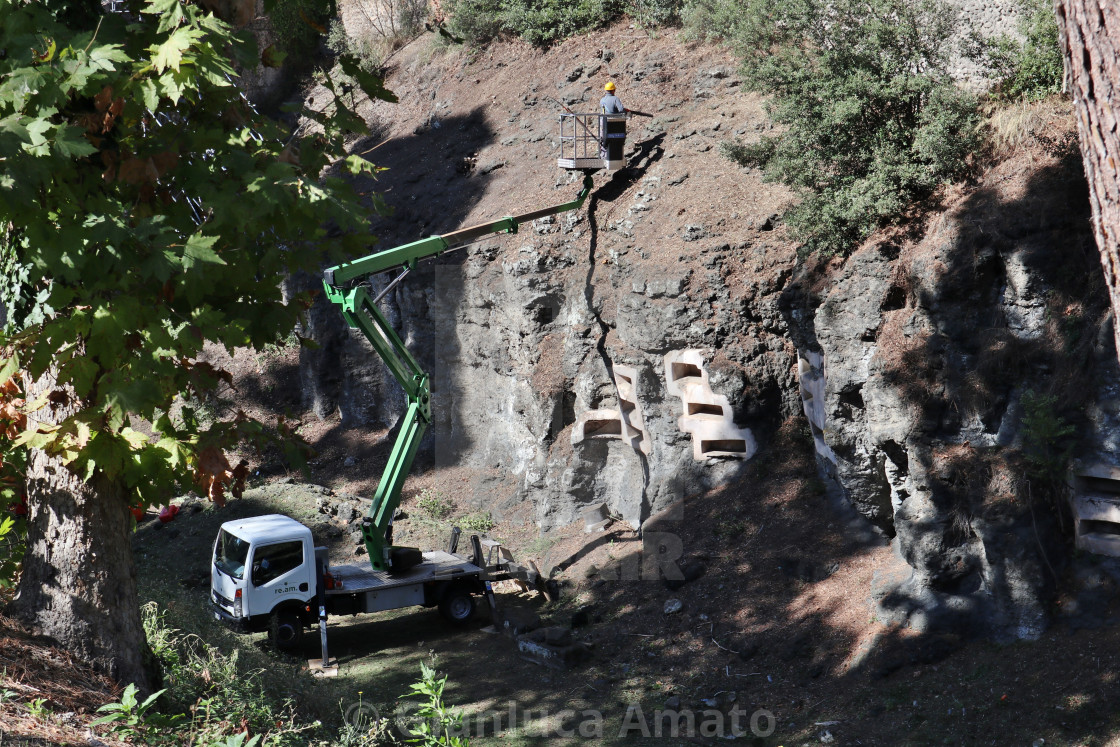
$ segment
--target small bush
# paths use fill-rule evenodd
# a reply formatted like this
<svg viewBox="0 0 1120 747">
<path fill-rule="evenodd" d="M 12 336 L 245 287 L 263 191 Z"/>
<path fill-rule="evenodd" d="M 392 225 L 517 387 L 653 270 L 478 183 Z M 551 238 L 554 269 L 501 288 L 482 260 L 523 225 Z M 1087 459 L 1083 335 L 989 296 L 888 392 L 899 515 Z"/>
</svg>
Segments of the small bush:
<svg viewBox="0 0 1120 747">
<path fill-rule="evenodd" d="M 739 3 L 728 0 L 684 0 L 680 14 L 685 38 L 692 40 L 730 40 L 735 38 L 736 32 L 742 13 Z"/>
<path fill-rule="evenodd" d="M 1023 453 L 1029 465 L 1028 472 L 1030 476 L 1052 483 L 1057 483 L 1063 479 L 1074 449 L 1075 428 L 1060 415 L 1057 408 L 1058 400 L 1054 395 L 1040 394 L 1028 389 L 1023 395 L 1021 400 L 1023 409 L 1022 426 Z"/>
<path fill-rule="evenodd" d="M 462 732 L 462 711 L 445 705 L 443 697 L 447 676 L 437 677 L 435 669 L 421 661 L 421 680 L 410 686 L 410 696 L 419 696 L 422 700 L 415 713 L 415 722 L 411 724 L 409 730 L 413 735 L 407 742 L 425 747 L 469 747 L 469 742 L 466 737 L 456 735 Z"/>
<path fill-rule="evenodd" d="M 543 45 L 600 27 L 617 17 L 621 11 L 620 3 L 615 0 L 537 0 L 507 0 L 504 4 L 504 24 L 511 32 L 533 44 Z"/>
<path fill-rule="evenodd" d="M 475 532 L 488 532 L 496 525 L 488 511 L 480 511 L 473 513 L 464 515 L 458 519 L 458 524 L 463 530 Z"/>
<path fill-rule="evenodd" d="M 247 670 L 240 664 L 237 650 L 227 656 L 197 636 L 169 628 L 155 602 L 141 607 L 142 622 L 150 646 L 162 665 L 166 688 L 165 701 L 160 701 L 160 711 L 173 718 L 183 715 L 171 733 L 165 726 L 171 719 L 166 718 L 152 719 L 153 714 L 139 713 L 139 719 L 131 718 L 139 710 L 135 704 L 125 709 L 115 708 L 112 713 L 123 713 L 120 724 L 144 734 L 145 743 L 172 741 L 195 745 L 227 744 L 246 728 L 259 737 L 257 741 L 262 747 L 306 743 L 306 733 L 319 728 L 319 722 L 304 723 L 297 718 L 294 703 L 289 699 L 279 699 L 270 695 L 264 687 L 264 670 Z"/>
<path fill-rule="evenodd" d="M 1037 101 L 1061 92 L 1063 86 L 1064 70 L 1056 17 L 1050 0 L 1020 0 L 1021 17 L 1019 23 L 1019 31 L 1024 38 L 1021 42 L 1005 35 L 993 40 L 974 39 L 972 55 L 987 67 L 996 82 L 992 92 L 993 98 L 1004 101 L 1013 100 Z"/>
<path fill-rule="evenodd" d="M 392 723 L 387 719 L 379 717 L 376 713 L 366 713 L 360 706 L 355 716 L 351 720 L 343 709 L 343 723 L 333 747 L 387 747 L 398 744 L 393 735 Z M 359 691 L 359 707 L 362 703 Z"/>
<path fill-rule="evenodd" d="M 464 40 L 468 45 L 477 46 L 484 44 L 495 38 L 503 31 L 502 10 L 501 0 L 450 0 L 444 7 L 448 18 L 447 25 L 450 32 Z"/>
<path fill-rule="evenodd" d="M 418 506 L 429 518 L 437 520 L 443 520 L 450 516 L 453 509 L 451 502 L 446 498 L 440 494 L 429 489 L 426 489 L 421 492 L 418 502 Z"/>
<path fill-rule="evenodd" d="M 428 0 L 398 0 L 396 12 L 397 33 L 412 38 L 419 34 L 428 15 Z"/>
<path fill-rule="evenodd" d="M 544 45 L 603 26 L 618 17 L 625 8 L 625 0 L 453 0 L 445 6 L 450 31 L 472 45 L 482 44 L 504 33 L 515 35 L 534 44 Z M 672 5 L 671 0 L 648 0 L 650 5 L 665 6 Z"/>
<path fill-rule="evenodd" d="M 107 714 L 90 722 L 90 726 L 107 725 L 112 734 L 132 740 L 149 739 L 153 736 L 149 732 L 158 733 L 159 730 L 172 727 L 181 716 L 168 717 L 158 713 L 150 713 L 157 700 L 167 690 L 160 690 L 150 695 L 142 702 L 137 699 L 137 689 L 134 684 L 130 684 L 125 688 L 120 701 L 99 707 L 98 712 Z"/>
<path fill-rule="evenodd" d="M 628 0 L 627 11 L 631 17 L 644 27 L 653 27 L 673 25 L 679 23 L 682 6 L 681 0 Z"/>
<path fill-rule="evenodd" d="M 765 179 L 788 185 L 802 198 L 785 218 L 806 252 L 846 253 L 877 228 L 898 220 L 910 205 L 930 195 L 938 186 L 962 175 L 978 143 L 978 117 L 975 98 L 955 86 L 946 71 L 944 50 L 952 29 L 939 5 L 930 0 L 744 0 L 730 30 L 732 43 L 743 57 L 746 83 L 769 96 L 769 114 L 784 130 L 755 144 L 729 143 L 723 153 L 742 165 L 761 167 Z M 715 0 L 705 0 L 706 14 L 729 12 Z"/>
</svg>

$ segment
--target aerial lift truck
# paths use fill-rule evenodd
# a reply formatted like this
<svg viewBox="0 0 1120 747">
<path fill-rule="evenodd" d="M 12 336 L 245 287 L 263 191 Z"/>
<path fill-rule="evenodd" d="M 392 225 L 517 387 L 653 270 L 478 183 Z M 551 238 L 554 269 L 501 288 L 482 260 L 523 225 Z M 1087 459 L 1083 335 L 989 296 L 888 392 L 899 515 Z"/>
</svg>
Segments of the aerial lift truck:
<svg viewBox="0 0 1120 747">
<path fill-rule="evenodd" d="M 400 503 L 402 488 L 431 417 L 430 379 L 378 307 L 378 302 L 410 273 L 418 263 L 464 247 L 482 237 L 502 233 L 516 233 L 522 224 L 582 207 L 593 187 L 592 174 L 598 169 L 616 170 L 622 166 L 622 138 L 609 142 L 592 133 L 616 131 L 617 126 L 596 120 L 608 115 L 568 114 L 561 117 L 561 155 L 558 166 L 584 172 L 582 188 L 572 201 L 422 239 L 329 268 L 324 273 L 323 285 L 328 300 L 337 305 L 350 327 L 362 333 L 405 392 L 408 405 L 388 462 L 360 527 L 370 563 L 331 565 L 326 547 L 315 547 L 310 529 L 290 517 L 274 514 L 230 521 L 222 525 L 214 545 L 211 575 L 211 606 L 216 617 L 242 632 L 268 631 L 276 647 L 289 650 L 300 644 L 305 630 L 319 621 L 326 665 L 326 620 L 329 615 L 356 615 L 415 606 L 436 607 L 451 623 L 465 623 L 475 611 L 475 598 L 490 591 L 490 582 L 515 578 L 553 597 L 557 585 L 534 568 L 519 565 L 499 543 L 470 536 L 470 554 L 458 553 L 459 528 L 453 528 L 447 551 L 427 552 L 392 544 L 393 516 Z M 398 273 L 378 295 L 373 297 L 368 281 L 377 275 Z"/>
</svg>

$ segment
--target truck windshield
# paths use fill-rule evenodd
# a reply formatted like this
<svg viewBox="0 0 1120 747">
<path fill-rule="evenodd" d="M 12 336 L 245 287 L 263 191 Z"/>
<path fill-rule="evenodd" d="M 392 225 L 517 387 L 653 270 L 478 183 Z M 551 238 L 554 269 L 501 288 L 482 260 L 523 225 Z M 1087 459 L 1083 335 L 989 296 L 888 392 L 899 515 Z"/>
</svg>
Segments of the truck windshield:
<svg viewBox="0 0 1120 747">
<path fill-rule="evenodd" d="M 214 563 L 217 568 L 228 575 L 239 580 L 244 577 L 245 565 L 249 548 L 249 542 L 237 537 L 223 529 L 220 533 L 215 547 L 214 558 Z"/>
</svg>

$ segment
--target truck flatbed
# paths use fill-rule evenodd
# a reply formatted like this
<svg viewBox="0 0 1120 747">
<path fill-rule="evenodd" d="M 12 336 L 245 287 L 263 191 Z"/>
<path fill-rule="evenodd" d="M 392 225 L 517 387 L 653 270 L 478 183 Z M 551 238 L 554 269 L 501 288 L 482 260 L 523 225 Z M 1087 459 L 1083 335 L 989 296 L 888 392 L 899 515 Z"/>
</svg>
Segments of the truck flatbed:
<svg viewBox="0 0 1120 747">
<path fill-rule="evenodd" d="M 336 587 L 325 591 L 326 595 L 352 594 L 408 586 L 429 581 L 447 581 L 461 575 L 479 577 L 483 569 L 476 565 L 455 555 L 441 551 L 423 552 L 423 562 L 400 574 L 374 570 L 367 564 L 330 565 L 330 572 L 336 582 Z M 341 582 L 341 589 L 337 586 Z"/>
</svg>

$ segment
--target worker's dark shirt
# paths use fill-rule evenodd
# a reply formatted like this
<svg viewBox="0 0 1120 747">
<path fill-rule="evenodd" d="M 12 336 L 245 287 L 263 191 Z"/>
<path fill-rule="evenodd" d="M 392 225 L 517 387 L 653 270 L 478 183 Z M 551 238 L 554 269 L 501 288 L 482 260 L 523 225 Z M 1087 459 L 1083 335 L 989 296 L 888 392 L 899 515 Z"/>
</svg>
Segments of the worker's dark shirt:
<svg viewBox="0 0 1120 747">
<path fill-rule="evenodd" d="M 622 113 L 626 113 L 621 101 L 615 94 L 609 93 L 602 97 L 600 103 L 600 111 L 607 114 Z"/>
</svg>

